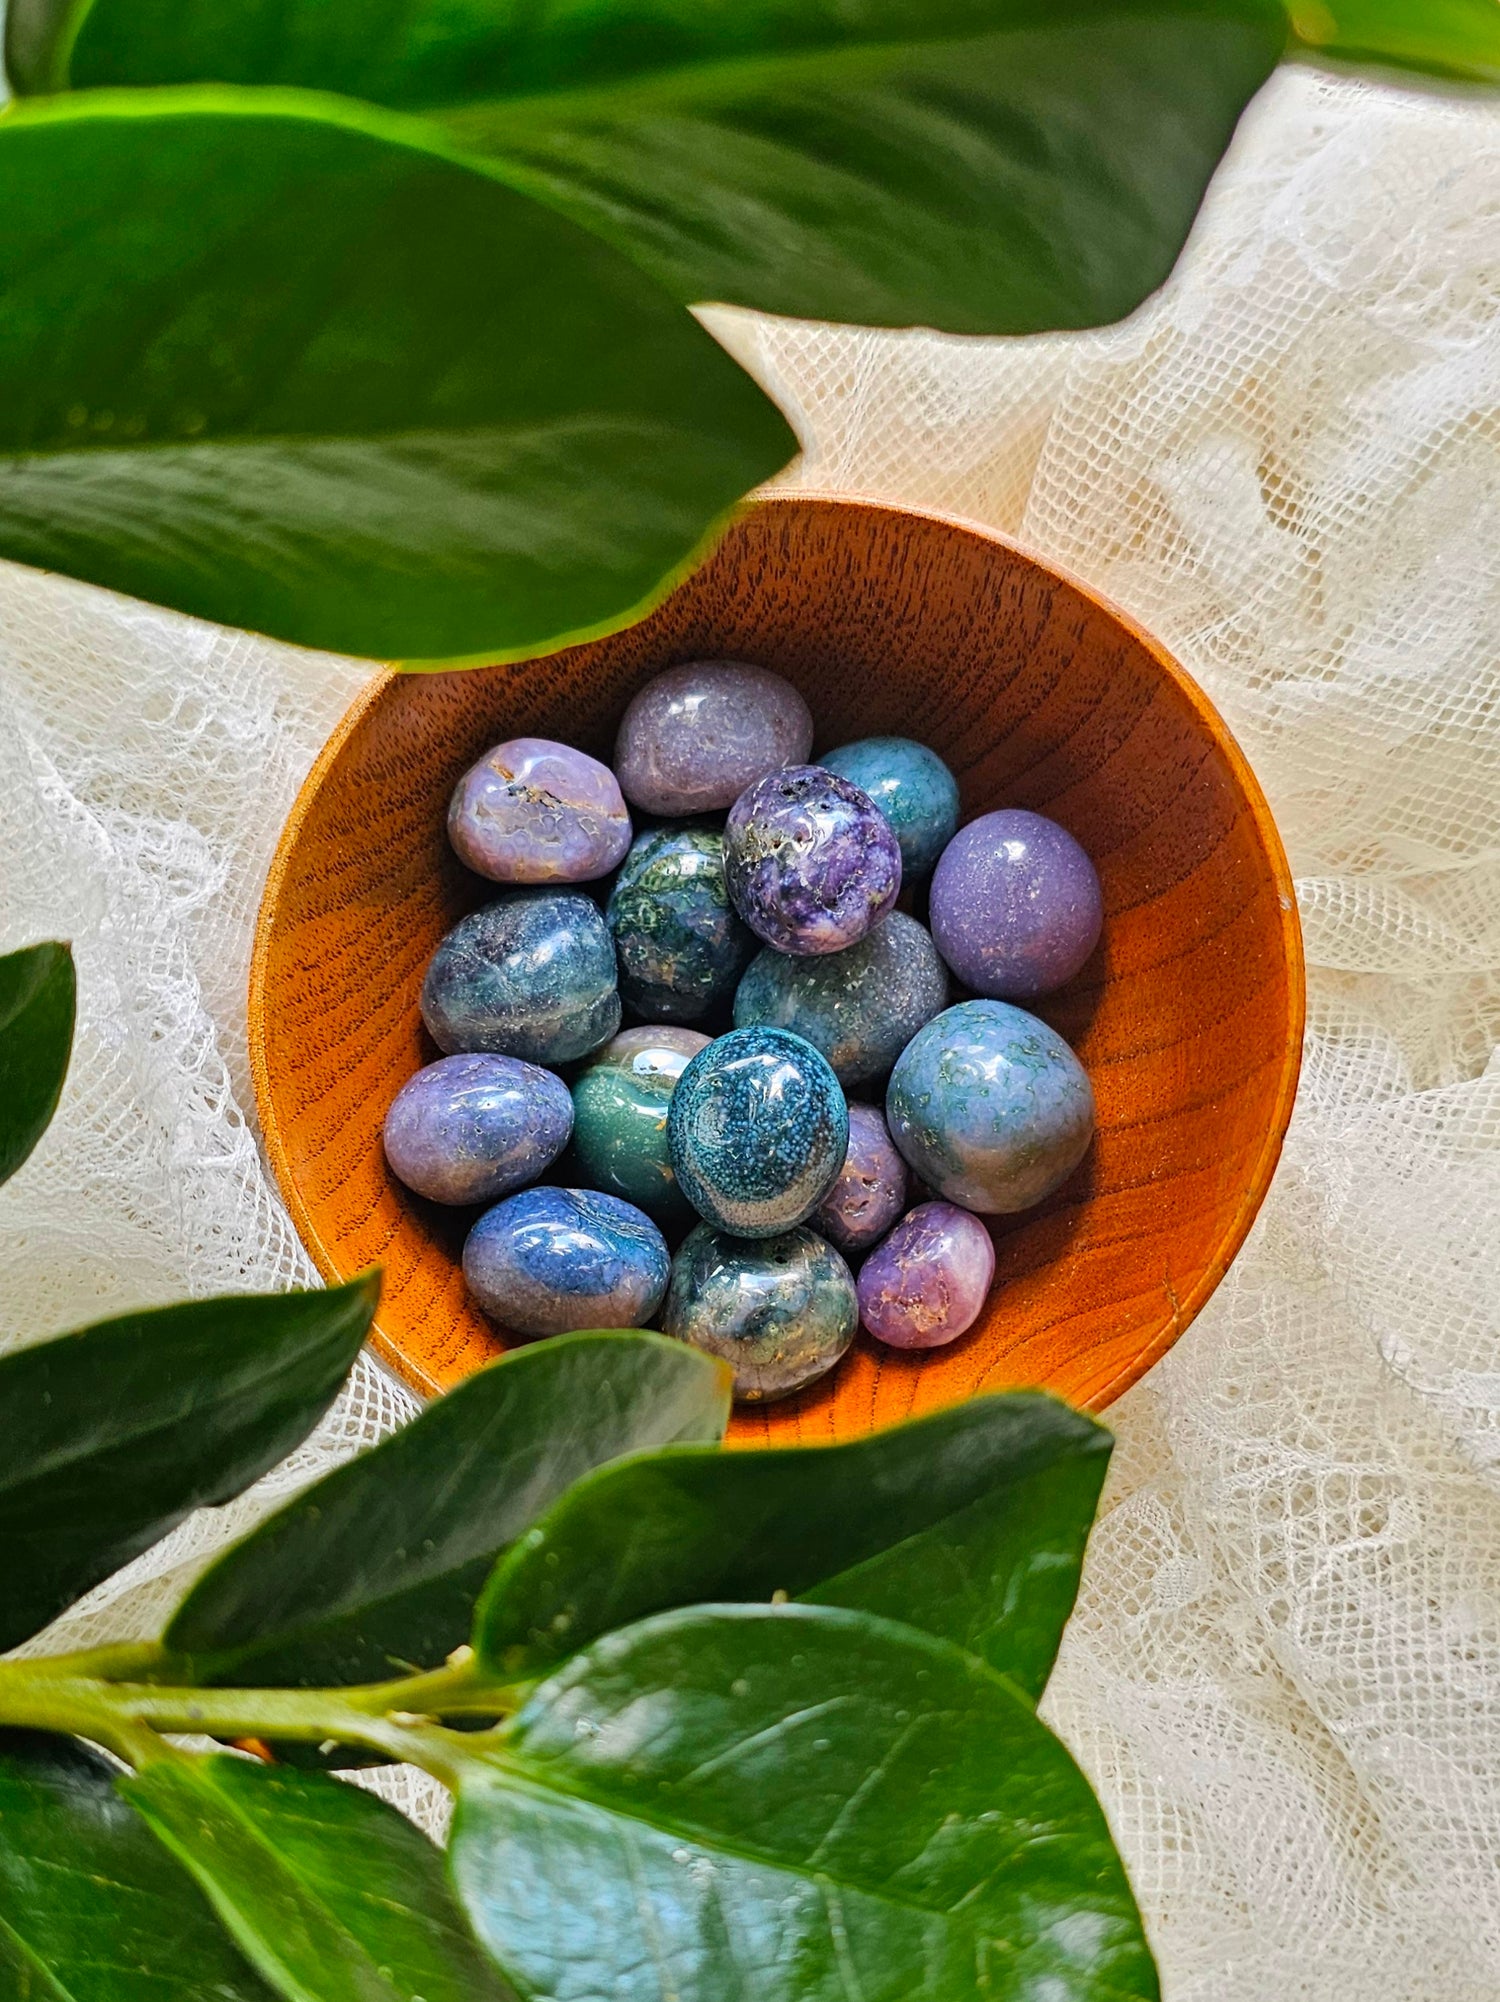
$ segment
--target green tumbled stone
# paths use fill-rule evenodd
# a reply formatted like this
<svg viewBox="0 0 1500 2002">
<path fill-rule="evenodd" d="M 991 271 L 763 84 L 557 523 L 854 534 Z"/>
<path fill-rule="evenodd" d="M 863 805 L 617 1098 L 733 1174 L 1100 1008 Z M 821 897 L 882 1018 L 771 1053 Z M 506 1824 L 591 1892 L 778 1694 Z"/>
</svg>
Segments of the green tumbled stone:
<svg viewBox="0 0 1500 2002">
<path fill-rule="evenodd" d="M 666 1133 L 668 1107 L 675 1084 L 691 1058 L 711 1040 L 703 1034 L 678 1026 L 637 1027 L 616 1036 L 572 1083 L 574 1152 L 583 1176 L 593 1187 L 622 1198 L 660 1218 L 686 1218 L 691 1209 L 678 1187 L 669 1156 Z"/>
<path fill-rule="evenodd" d="M 663 1021 L 695 1021 L 729 997 L 756 944 L 730 905 L 725 876 L 723 839 L 718 832 L 700 828 L 661 828 L 640 835 L 627 855 L 608 903 L 606 919 L 615 944 L 623 999 L 640 1015 Z"/>
</svg>

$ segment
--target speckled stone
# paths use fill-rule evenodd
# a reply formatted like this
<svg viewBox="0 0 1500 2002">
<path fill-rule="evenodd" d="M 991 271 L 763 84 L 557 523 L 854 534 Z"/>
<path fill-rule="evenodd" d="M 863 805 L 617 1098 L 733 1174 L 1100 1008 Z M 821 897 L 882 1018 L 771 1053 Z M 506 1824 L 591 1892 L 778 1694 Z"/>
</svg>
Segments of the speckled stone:
<svg viewBox="0 0 1500 2002">
<path fill-rule="evenodd" d="M 982 1312 L 993 1278 L 996 1257 L 990 1233 L 974 1214 L 947 1202 L 929 1202 L 910 1211 L 862 1264 L 857 1287 L 862 1325 L 882 1342 L 901 1349 L 931 1349 L 949 1344 L 971 1328 Z"/>
<path fill-rule="evenodd" d="M 710 1038 L 687 1028 L 672 1026 L 630 1028 L 612 1040 L 573 1082 L 574 1145 L 580 1173 L 591 1185 L 635 1204 L 654 1216 L 680 1221 L 692 1212 L 675 1181 L 666 1136 L 668 1107 L 677 1081 L 693 1056 L 708 1046 Z"/>
<path fill-rule="evenodd" d="M 734 1397 L 743 1402 L 767 1402 L 790 1395 L 825 1376 L 846 1353 L 857 1329 L 858 1309 L 853 1277 L 840 1254 L 806 1227 L 753 1242 L 718 1231 L 705 1222 L 690 1233 L 673 1262 L 663 1331 L 729 1363 L 734 1373 Z"/>
<path fill-rule="evenodd" d="M 1092 953 L 1102 930 L 1103 908 L 1099 878 L 1087 854 L 1072 835 L 1054 821 L 1029 811 L 1009 809 L 985 814 L 961 830 L 941 856 L 931 885 L 930 920 L 936 945 L 960 981 L 982 995 L 1022 1001 L 1046 995 L 1073 977 Z"/>
<path fill-rule="evenodd" d="M 638 1327 L 651 1320 L 663 1300 L 670 1270 L 669 1252 L 659 1230 L 641 1210 L 610 1195 L 583 1190 L 544 1187 L 525 1190 L 490 1209 L 477 1221 L 464 1246 L 462 1269 L 471 1294 L 486 1313 L 517 1334 L 532 1338 L 580 1329 Z"/>
<path fill-rule="evenodd" d="M 691 1060 L 672 1093 L 667 1128 L 670 1156 L 680 1187 L 698 1213 L 721 1229 L 752 1239 L 771 1236 L 806 1220 L 824 1199 L 840 1172 L 848 1145 L 848 1115 L 843 1093 L 827 1061 L 803 1039 L 776 1028 L 749 1027 L 721 1036 Z"/>
<path fill-rule="evenodd" d="M 918 1176 L 949 1201 L 982 1214 L 1010 1213 L 1033 1206 L 1059 1185 L 1083 1159 L 1093 1134 L 1094 1102 L 1089 1080 L 1071 1049 L 1048 1025 L 1026 1012 L 1001 1001 L 967 1001 L 945 1011 L 920 1031 L 898 1061 L 887 1092 L 886 1117 L 892 1137 Z"/>
<path fill-rule="evenodd" d="M 848 1105 L 850 1135 L 845 1161 L 831 1190 L 811 1219 L 811 1226 L 846 1254 L 862 1253 L 879 1240 L 899 1217 L 907 1201 L 908 1175 L 905 1162 L 892 1141 L 880 1110 L 861 1104 Z"/>
<path fill-rule="evenodd" d="M 743 976 L 734 999 L 735 1026 L 765 1023 L 789 1029 L 823 1052 L 846 1089 L 884 1079 L 912 1036 L 949 1003 L 948 974 L 925 927 L 903 913 L 894 911 L 862 940 L 840 953 L 810 959 L 762 949 Z"/>
<path fill-rule="evenodd" d="M 571 883 L 594 880 L 614 870 L 631 843 L 631 821 L 616 777 L 605 765 L 575 748 L 548 740 L 522 736 L 494 747 L 461 778 L 452 796 L 448 818 L 449 840 L 463 863 L 483 876 L 513 884 Z"/>
<path fill-rule="evenodd" d="M 732 903 L 759 938 L 779 951 L 799 956 L 839 952 L 857 943 L 892 910 L 902 882 L 899 844 L 883 814 L 858 787 L 819 766 L 799 765 L 768 775 L 744 792 L 731 809 L 725 829 L 726 874 Z"/>
<path fill-rule="evenodd" d="M 430 1034 L 444 1052 L 484 1050 L 550 1065 L 582 1058 L 608 1040 L 619 1028 L 621 1014 L 612 941 L 597 905 L 582 893 L 515 892 L 468 915 L 450 930 L 433 955 L 421 991 L 421 1011 Z"/>
<path fill-rule="evenodd" d="M 696 1021 L 730 996 L 757 943 L 730 905 L 725 878 L 723 837 L 715 830 L 663 828 L 649 831 L 634 841 L 609 900 L 605 916 L 616 945 L 622 998 L 639 1014 L 665 1021 Z"/>
<path fill-rule="evenodd" d="M 637 807 L 654 814 L 678 816 L 727 809 L 745 788 L 768 772 L 806 759 L 813 739 L 813 720 L 801 695 L 781 677 L 761 667 L 733 661 L 697 661 L 667 669 L 640 691 L 627 708 L 616 743 L 615 767 L 626 797 Z"/>
<path fill-rule="evenodd" d="M 861 788 L 887 818 L 900 844 L 904 878 L 910 882 L 930 871 L 959 826 L 959 786 L 946 764 L 927 746 L 903 737 L 873 737 L 843 746 L 821 758 L 820 763 Z"/>
<path fill-rule="evenodd" d="M 567 1145 L 573 1123 L 573 1105 L 566 1086 L 549 1071 L 504 1055 L 469 1053 L 447 1056 L 423 1068 L 402 1087 L 388 1111 L 382 1131 L 386 1158 L 400 1180 L 419 1194 L 449 1205 L 491 1202 L 539 1177 Z"/>
</svg>

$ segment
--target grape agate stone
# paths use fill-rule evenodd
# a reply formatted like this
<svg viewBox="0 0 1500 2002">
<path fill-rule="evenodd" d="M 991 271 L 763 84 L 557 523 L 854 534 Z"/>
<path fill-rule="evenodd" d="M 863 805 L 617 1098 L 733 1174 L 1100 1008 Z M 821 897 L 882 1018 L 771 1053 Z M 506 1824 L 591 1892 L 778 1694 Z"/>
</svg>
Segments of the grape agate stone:
<svg viewBox="0 0 1500 2002">
<path fill-rule="evenodd" d="M 494 747 L 458 781 L 447 814 L 449 839 L 460 859 L 479 874 L 503 882 L 519 884 L 568 883 L 595 880 L 615 868 L 631 843 L 631 822 L 619 785 L 608 767 L 577 749 L 547 740 L 522 736 Z"/>
<path fill-rule="evenodd" d="M 632 846 L 608 902 L 606 918 L 616 946 L 621 990 L 625 1001 L 641 1015 L 666 1021 L 696 1021 L 729 996 L 756 944 L 731 907 L 726 886 L 722 835 L 712 830 L 662 828 L 642 834 Z"/>
<path fill-rule="evenodd" d="M 958 827 L 959 795 L 956 781 L 946 764 L 927 746 L 903 737 L 874 737 L 843 746 L 822 758 L 822 765 L 852 782 L 870 797 L 892 827 L 900 846 L 904 876 L 911 881 L 931 870 Z"/>
<path fill-rule="evenodd" d="M 892 1141 L 881 1112 L 864 1104 L 849 1104 L 849 1146 L 837 1180 L 811 1220 L 812 1227 L 846 1254 L 862 1252 L 878 1242 L 900 1215 L 907 1201 L 908 1175 L 905 1162 Z"/>
<path fill-rule="evenodd" d="M 753 1242 L 718 1231 L 705 1222 L 690 1233 L 673 1262 L 663 1332 L 727 1362 L 734 1373 L 733 1396 L 743 1402 L 765 1402 L 788 1396 L 827 1374 L 848 1350 L 858 1326 L 858 1304 L 852 1275 L 840 1254 L 805 1227 Z"/>
<path fill-rule="evenodd" d="M 402 1182 L 420 1194 L 447 1205 L 490 1202 L 536 1179 L 563 1152 L 573 1127 L 573 1105 L 566 1086 L 550 1072 L 510 1057 L 483 1053 L 450 1055 L 424 1067 L 400 1089 L 386 1116 L 382 1135 L 388 1163 Z"/>
<path fill-rule="evenodd" d="M 922 1026 L 948 1006 L 948 974 L 925 927 L 903 913 L 893 912 L 856 944 L 839 953 L 817 957 L 795 957 L 769 949 L 761 950 L 743 976 L 734 999 L 735 1026 L 763 1023 L 789 1029 L 821 1051 L 846 1089 L 886 1078 L 902 1050 Z"/>
<path fill-rule="evenodd" d="M 689 1205 L 677 1186 L 669 1154 L 666 1131 L 668 1107 L 678 1079 L 692 1057 L 708 1046 L 709 1038 L 685 1027 L 635 1027 L 615 1037 L 573 1082 L 571 1103 L 575 1152 L 582 1174 L 590 1183 L 651 1213 L 674 1219 L 689 1215 Z"/>
<path fill-rule="evenodd" d="M 1024 1001 L 1050 993 L 1075 975 L 1093 951 L 1102 929 L 1103 909 L 1099 880 L 1089 857 L 1075 839 L 1055 821 L 1029 811 L 1010 809 L 985 814 L 965 827 L 944 850 L 931 884 L 930 920 L 937 947 L 959 980 L 983 996 Z"/>
<path fill-rule="evenodd" d="M 517 1334 L 530 1337 L 548 1336 L 578 1329 L 643 1326 L 661 1305 L 670 1272 L 669 1253 L 659 1230 L 641 1210 L 606 1193 L 541 1186 L 515 1194 L 486 1212 L 472 1228 L 463 1251 L 463 1272 L 471 1294 L 486 1313 Z"/>
<path fill-rule="evenodd" d="M 1064 1181 L 1085 1155 L 1094 1131 L 1094 1102 L 1089 1080 L 1071 1049 L 1048 1025 L 1023 1010 L 995 999 L 963 1002 L 939 1015 L 919 1032 L 897 1062 L 887 1091 L 886 1116 L 890 1133 L 916 1175 L 952 1203 L 985 1214 L 1009 1213 L 1031 1207 Z"/>
<path fill-rule="evenodd" d="M 980 1316 L 993 1279 L 995 1256 L 991 1235 L 975 1215 L 948 1202 L 927 1202 L 910 1211 L 864 1261 L 857 1286 L 862 1325 L 890 1347 L 927 1350 L 948 1344 L 968 1330 Z"/>
<path fill-rule="evenodd" d="M 625 713 L 616 743 L 615 767 L 626 797 L 638 808 L 667 817 L 727 809 L 745 788 L 770 771 L 805 760 L 812 746 L 813 722 L 804 699 L 787 681 L 762 667 L 731 661 L 697 661 L 670 668 L 637 693 Z"/>
<path fill-rule="evenodd" d="M 441 941 L 429 965 L 421 993 L 421 1011 L 428 1030 L 443 1052 L 488 1051 L 549 1065 L 582 1058 L 616 1033 L 621 1017 L 613 945 L 598 906 L 583 893 L 515 892 L 464 917 Z"/>
<path fill-rule="evenodd" d="M 891 911 L 901 886 L 901 854 L 896 838 L 883 814 L 857 786 L 819 766 L 799 765 L 769 774 L 745 791 L 732 806 L 725 829 L 726 874 L 732 903 L 759 938 L 781 952 L 799 956 L 840 952 L 858 942 Z"/>
<path fill-rule="evenodd" d="M 758 1026 L 730 1031 L 691 1059 L 672 1095 L 666 1124 L 670 1157 L 680 1188 L 700 1215 L 721 1229 L 748 1238 L 769 1237 L 807 1219 L 824 1199 L 840 1172 L 848 1146 L 848 1114 L 842 1090 L 826 1060 L 804 1040 L 783 1030 Z"/>
</svg>

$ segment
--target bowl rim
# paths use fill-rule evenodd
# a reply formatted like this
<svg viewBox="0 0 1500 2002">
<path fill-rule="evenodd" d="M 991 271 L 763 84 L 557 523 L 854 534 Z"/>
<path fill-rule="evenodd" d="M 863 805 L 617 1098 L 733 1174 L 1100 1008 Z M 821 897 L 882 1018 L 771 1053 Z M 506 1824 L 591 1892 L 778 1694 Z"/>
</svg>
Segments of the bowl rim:
<svg viewBox="0 0 1500 2002">
<path fill-rule="evenodd" d="M 1012 553 L 1084 597 L 1141 645 L 1187 703 L 1225 758 L 1247 804 L 1277 892 L 1279 928 L 1287 975 L 1286 1039 L 1276 1096 L 1263 1143 L 1231 1220 L 1197 1282 L 1180 1298 L 1169 1288 L 1170 1312 L 1129 1361 L 1086 1400 L 1089 1411 L 1103 1410 L 1143 1377 L 1177 1341 L 1222 1281 L 1250 1231 L 1275 1174 L 1292 1114 L 1302 1068 L 1306 1013 L 1306 968 L 1294 881 L 1277 824 L 1256 774 L 1229 727 L 1203 689 L 1159 639 L 1111 597 L 1003 530 L 957 513 L 850 490 L 782 488 L 749 495 L 728 517 L 729 524 L 755 512 L 795 509 L 810 504 L 872 510 L 955 529 Z M 247 993 L 248 1059 L 262 1146 L 279 1194 L 306 1251 L 325 1283 L 339 1284 L 347 1277 L 327 1247 L 303 1198 L 282 1131 L 269 1073 L 266 1042 L 268 968 L 282 892 L 307 815 L 344 747 L 392 683 L 412 678 L 409 673 L 389 665 L 377 670 L 342 715 L 299 787 L 276 843 L 259 903 L 253 934 Z M 398 1344 L 379 1327 L 378 1312 L 367 1344 L 416 1394 L 425 1396 Z M 670 594 L 669 590 L 641 616 L 649 616 Z M 546 658 L 548 649 L 527 658 Z"/>
</svg>

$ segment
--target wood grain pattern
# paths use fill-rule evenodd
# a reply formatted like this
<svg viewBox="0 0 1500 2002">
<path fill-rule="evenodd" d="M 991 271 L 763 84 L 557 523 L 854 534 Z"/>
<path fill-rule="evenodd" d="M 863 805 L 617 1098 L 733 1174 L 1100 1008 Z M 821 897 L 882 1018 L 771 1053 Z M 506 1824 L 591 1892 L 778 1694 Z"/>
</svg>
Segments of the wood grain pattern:
<svg viewBox="0 0 1500 2002">
<path fill-rule="evenodd" d="M 1288 869 L 1268 807 L 1222 720 L 1173 660 L 1123 614 L 998 536 L 941 516 L 817 495 L 751 503 L 707 564 L 640 626 L 544 660 L 466 673 L 382 679 L 349 714 L 311 773 L 286 828 L 265 889 L 250 980 L 251 1059 L 267 1152 L 299 1231 L 329 1281 L 380 1262 L 386 1281 L 374 1343 L 421 1392 L 448 1387 L 503 1347 L 503 1338 L 467 1300 L 457 1264 L 462 1221 L 404 1191 L 383 1164 L 380 1123 L 400 1083 L 432 1056 L 416 1006 L 424 964 L 444 931 L 486 894 L 448 851 L 443 820 L 452 783 L 489 744 L 522 733 L 564 738 L 607 760 L 625 702 L 655 670 L 692 657 L 737 657 L 767 664 L 797 683 L 813 708 L 819 748 L 884 731 L 930 742 L 959 775 L 966 817 L 1005 803 L 1043 811 L 1069 827 L 1097 862 L 1106 901 L 1104 942 L 1076 982 L 1039 1009 L 1077 1049 L 1094 1082 L 1100 1122 L 1095 1146 L 1074 1178 L 1036 1211 L 996 1222 L 997 1284 L 984 1318 L 960 1343 L 924 1357 L 892 1353 L 863 1338 L 832 1380 L 787 1403 L 736 1417 L 739 1444 L 844 1438 L 994 1387 L 1041 1383 L 1093 1409 L 1109 1403 L 1169 1347 L 1206 1301 L 1244 1238 L 1274 1169 L 1296 1088 L 1305 1004 L 1300 937 Z"/>
</svg>

